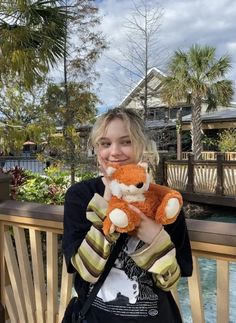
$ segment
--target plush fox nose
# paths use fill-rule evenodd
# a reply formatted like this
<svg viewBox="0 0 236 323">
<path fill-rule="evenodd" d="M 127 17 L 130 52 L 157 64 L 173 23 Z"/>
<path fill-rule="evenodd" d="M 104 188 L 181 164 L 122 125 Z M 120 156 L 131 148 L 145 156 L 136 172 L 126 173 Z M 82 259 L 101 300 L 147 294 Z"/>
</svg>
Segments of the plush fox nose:
<svg viewBox="0 0 236 323">
<path fill-rule="evenodd" d="M 141 182 L 135 185 L 137 188 L 142 188 L 143 184 L 143 182 Z"/>
</svg>

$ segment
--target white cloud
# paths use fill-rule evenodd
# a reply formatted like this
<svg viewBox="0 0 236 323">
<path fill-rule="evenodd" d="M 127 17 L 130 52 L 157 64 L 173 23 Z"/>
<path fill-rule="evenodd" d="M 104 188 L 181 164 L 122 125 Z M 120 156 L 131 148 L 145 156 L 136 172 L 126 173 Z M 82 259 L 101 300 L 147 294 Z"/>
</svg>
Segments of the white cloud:
<svg viewBox="0 0 236 323">
<path fill-rule="evenodd" d="M 165 55 L 167 59 L 176 49 L 188 49 L 193 43 L 204 44 L 216 47 L 217 51 L 217 55 L 229 54 L 232 58 L 233 68 L 228 77 L 236 81 L 236 44 L 235 39 L 236 21 L 235 17 L 236 7 L 236 0 L 164 0 L 156 1 L 152 0 L 152 6 L 158 5 L 163 8 L 164 12 L 161 28 L 157 36 L 158 36 L 161 47 L 165 49 Z M 100 13 L 103 17 L 101 27 L 110 43 L 110 48 L 101 59 L 97 67 L 101 77 L 99 81 L 102 85 L 99 94 L 103 102 L 103 106 L 109 107 L 118 104 L 127 93 L 129 91 L 124 91 L 124 87 L 117 85 L 111 80 L 118 77 L 121 81 L 125 74 L 117 65 L 107 58 L 108 56 L 115 59 L 120 59 L 120 49 L 125 48 L 125 36 L 126 32 L 123 26 L 125 19 L 128 15 L 132 6 L 132 0 L 104 0 L 99 2 Z M 156 66 L 162 69 L 163 66 Z"/>
</svg>

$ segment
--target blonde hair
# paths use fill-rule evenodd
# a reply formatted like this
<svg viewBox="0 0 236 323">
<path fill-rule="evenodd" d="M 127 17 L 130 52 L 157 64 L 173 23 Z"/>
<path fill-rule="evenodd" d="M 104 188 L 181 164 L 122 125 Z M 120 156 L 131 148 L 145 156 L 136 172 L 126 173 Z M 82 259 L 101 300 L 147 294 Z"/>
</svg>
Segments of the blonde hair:
<svg viewBox="0 0 236 323">
<path fill-rule="evenodd" d="M 107 128 L 110 122 L 111 121 L 117 118 L 121 119 L 124 123 L 127 128 L 134 151 L 135 157 L 137 162 L 141 160 L 146 146 L 147 146 L 147 140 L 145 132 L 144 123 L 139 114 L 135 110 L 128 108 L 127 109 L 121 108 L 115 108 L 110 110 L 104 114 L 98 117 L 92 129 L 89 140 L 90 145 L 97 149 L 99 140 L 103 135 Z"/>
</svg>

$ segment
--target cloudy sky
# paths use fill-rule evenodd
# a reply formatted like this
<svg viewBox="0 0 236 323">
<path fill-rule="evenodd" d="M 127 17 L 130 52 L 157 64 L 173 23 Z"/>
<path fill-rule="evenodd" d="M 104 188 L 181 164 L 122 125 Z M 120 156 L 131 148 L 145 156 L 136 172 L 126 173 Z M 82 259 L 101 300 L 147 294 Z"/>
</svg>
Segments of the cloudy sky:
<svg viewBox="0 0 236 323">
<path fill-rule="evenodd" d="M 193 44 L 209 45 L 216 47 L 218 56 L 228 53 L 232 60 L 232 71 L 226 76 L 236 82 L 236 0 L 230 0 L 152 0 L 152 5 L 163 9 L 163 15 L 161 21 L 161 26 L 157 34 L 157 39 L 158 43 L 162 49 L 162 59 L 157 60 L 156 67 L 163 70 L 165 69 L 165 58 L 168 58 L 175 50 L 179 49 L 186 50 Z M 113 60 L 120 62 L 120 50 L 125 50 L 126 46 L 126 31 L 124 25 L 132 7 L 132 0 L 99 0 L 98 4 L 102 18 L 101 28 L 109 42 L 110 49 L 106 51 L 96 67 L 101 76 L 98 81 L 100 86 L 98 93 L 102 101 L 100 111 L 103 111 L 120 103 L 124 96 L 128 94 L 128 90 L 122 84 L 125 77 L 125 71 L 118 66 Z"/>
</svg>

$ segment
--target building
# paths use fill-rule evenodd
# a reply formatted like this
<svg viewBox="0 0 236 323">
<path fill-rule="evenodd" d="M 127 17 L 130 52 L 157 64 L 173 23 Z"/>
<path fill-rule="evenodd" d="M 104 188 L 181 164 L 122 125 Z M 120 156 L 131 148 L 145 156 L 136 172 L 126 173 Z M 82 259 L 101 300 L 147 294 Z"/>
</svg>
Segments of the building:
<svg viewBox="0 0 236 323">
<path fill-rule="evenodd" d="M 155 67 L 150 69 L 147 76 L 148 82 L 148 94 L 147 104 L 148 108 L 146 125 L 149 135 L 156 143 L 159 150 L 176 151 L 176 127 L 177 113 L 181 108 L 182 124 L 182 131 L 190 131 L 191 115 L 191 106 L 185 102 L 181 102 L 173 108 L 168 106 L 160 99 L 161 79 L 167 75 Z M 218 106 L 216 111 L 212 112 L 207 112 L 207 103 L 202 103 L 202 112 L 203 130 L 205 134 L 211 136 L 221 129 L 236 128 L 236 103 L 232 103 L 229 107 Z M 145 77 L 137 83 L 137 84 L 131 91 L 122 101 L 119 106 L 123 108 L 133 108 L 142 111 L 143 109 L 143 102 L 145 82 Z M 182 137 L 184 150 L 190 150 L 191 146 L 191 140 L 189 135 L 187 135 Z"/>
</svg>

